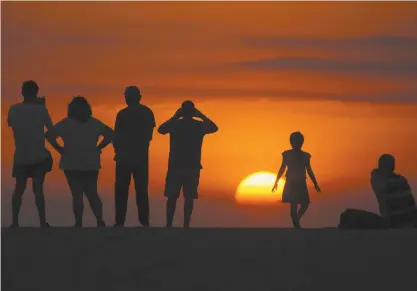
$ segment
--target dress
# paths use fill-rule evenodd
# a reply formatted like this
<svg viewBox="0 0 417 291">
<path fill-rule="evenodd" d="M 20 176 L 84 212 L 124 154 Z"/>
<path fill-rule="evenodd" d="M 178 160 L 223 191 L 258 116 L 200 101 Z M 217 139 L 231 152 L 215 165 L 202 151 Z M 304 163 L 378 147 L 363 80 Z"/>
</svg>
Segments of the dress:
<svg viewBox="0 0 417 291">
<path fill-rule="evenodd" d="M 289 150 L 282 153 L 284 162 L 287 166 L 286 177 L 286 182 L 284 186 L 283 194 L 282 198 L 282 202 L 286 203 L 305 204 L 310 202 L 309 194 L 306 181 L 306 166 L 309 164 L 311 156 L 309 153 L 303 151 Z"/>
</svg>

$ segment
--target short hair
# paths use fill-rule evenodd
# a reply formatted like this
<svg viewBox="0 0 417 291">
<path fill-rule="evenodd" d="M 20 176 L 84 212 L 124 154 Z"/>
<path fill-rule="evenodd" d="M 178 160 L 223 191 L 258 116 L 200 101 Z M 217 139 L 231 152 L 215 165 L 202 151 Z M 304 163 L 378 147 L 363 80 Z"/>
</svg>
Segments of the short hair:
<svg viewBox="0 0 417 291">
<path fill-rule="evenodd" d="M 83 123 L 87 122 L 91 117 L 92 115 L 92 109 L 86 98 L 82 96 L 77 96 L 73 98 L 73 100 L 69 103 L 68 108 L 68 112 L 67 114 L 68 118 L 73 118 Z"/>
<path fill-rule="evenodd" d="M 301 132 L 293 132 L 290 136 L 290 143 L 293 149 L 298 149 L 298 150 L 302 148 L 304 141 L 304 137 Z"/>
<path fill-rule="evenodd" d="M 39 88 L 36 82 L 32 80 L 28 80 L 23 82 L 21 90 L 24 97 L 27 96 L 35 96 L 38 94 Z"/>
<path fill-rule="evenodd" d="M 141 99 L 141 93 L 138 87 L 136 86 L 128 86 L 125 90 L 125 94 L 126 102 L 128 103 L 132 103 L 139 102 Z"/>
<path fill-rule="evenodd" d="M 393 172 L 395 169 L 395 158 L 393 155 L 387 154 L 382 154 L 378 161 L 378 168 L 384 171 L 389 172 Z"/>
<path fill-rule="evenodd" d="M 181 107 L 183 111 L 183 115 L 186 116 L 192 116 L 194 112 L 195 106 L 193 102 L 189 100 L 187 100 L 183 102 Z"/>
</svg>

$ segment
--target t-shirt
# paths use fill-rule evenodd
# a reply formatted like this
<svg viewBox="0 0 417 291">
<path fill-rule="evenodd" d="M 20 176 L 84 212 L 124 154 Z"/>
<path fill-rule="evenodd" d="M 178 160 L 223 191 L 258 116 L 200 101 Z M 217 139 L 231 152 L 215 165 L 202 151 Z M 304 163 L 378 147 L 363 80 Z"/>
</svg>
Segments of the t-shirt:
<svg viewBox="0 0 417 291">
<path fill-rule="evenodd" d="M 64 143 L 64 153 L 61 157 L 60 162 L 60 169 L 65 170 L 80 170 L 85 171 L 98 170 L 101 168 L 100 161 L 100 152 L 97 147 L 98 141 L 101 136 L 108 138 L 113 138 L 113 130 L 98 119 L 91 117 L 87 122 L 83 123 L 73 118 L 66 118 L 59 122 L 52 128 L 48 131 L 49 135 L 53 138 L 61 137 Z"/>
<path fill-rule="evenodd" d="M 193 119 L 180 119 L 178 120 L 173 120 L 168 123 L 167 129 L 170 134 L 169 168 L 171 167 L 202 169 L 201 161 L 202 145 L 204 136 L 209 133 L 213 132 L 210 126 L 203 122 Z"/>
<path fill-rule="evenodd" d="M 137 104 L 135 105 L 126 107 L 117 114 L 115 126 L 115 138 L 113 142 L 115 150 L 115 160 L 124 162 L 137 164 L 138 163 L 148 163 L 148 152 L 150 141 L 152 140 L 153 130 L 155 126 L 155 119 L 152 110 L 146 106 L 141 104 Z"/>
<path fill-rule="evenodd" d="M 11 106 L 8 113 L 8 126 L 12 127 L 15 147 L 14 160 L 14 164 L 28 165 L 35 164 L 43 161 L 48 156 L 48 152 L 45 146 L 45 136 L 44 138 L 45 127 L 52 127 L 52 122 L 48 110 L 43 104 L 37 104 L 19 103 Z"/>
<path fill-rule="evenodd" d="M 287 150 L 282 153 L 284 162 L 287 166 L 286 177 L 287 180 L 300 180 L 306 179 L 306 167 L 310 162 L 311 156 L 308 152 L 292 150 Z"/>
</svg>

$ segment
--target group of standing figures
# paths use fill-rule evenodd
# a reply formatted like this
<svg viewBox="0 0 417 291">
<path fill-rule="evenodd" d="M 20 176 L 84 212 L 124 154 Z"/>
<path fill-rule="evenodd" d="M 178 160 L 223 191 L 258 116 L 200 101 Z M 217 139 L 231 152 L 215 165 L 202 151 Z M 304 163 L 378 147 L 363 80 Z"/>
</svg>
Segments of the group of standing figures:
<svg viewBox="0 0 417 291">
<path fill-rule="evenodd" d="M 39 87 L 33 80 L 23 82 L 22 89 L 23 102 L 12 105 L 8 113 L 8 124 L 13 130 L 15 149 L 12 175 L 16 181 L 12 199 L 12 227 L 19 227 L 19 213 L 28 178 L 32 178 L 32 185 L 41 227 L 50 227 L 46 220 L 45 201 L 43 192 L 45 175 L 52 170 L 53 161 L 51 153 L 45 148 L 45 138 L 61 156 L 59 166 L 63 170 L 72 194 L 75 226 L 82 227 L 84 206 L 83 199 L 85 195 L 97 220 L 97 226 L 104 227 L 102 203 L 97 190 L 101 151 L 112 142 L 115 152 L 115 227 L 124 227 L 127 209 L 128 192 L 132 176 L 134 181 L 139 222 L 144 227 L 149 227 L 148 173 L 149 163 L 149 149 L 156 123 L 152 110 L 140 103 L 142 97 L 139 89 L 135 86 L 126 87 L 125 98 L 127 107 L 118 112 L 115 123 L 114 130 L 93 116 L 92 108 L 86 99 L 80 96 L 74 97 L 68 106 L 67 117 L 54 125 L 48 112 L 44 97 L 38 97 Z M 198 198 L 198 188 L 201 168 L 201 153 L 204 136 L 218 131 L 217 125 L 197 109 L 191 101 L 185 101 L 172 117 L 159 126 L 158 132 L 164 135 L 170 133 L 170 148 L 164 195 L 167 197 L 166 210 L 166 226 L 171 227 L 181 188 L 184 198 L 184 228 L 189 227 L 194 204 L 194 200 Z M 379 224 L 386 226 L 409 225 L 417 221 L 417 209 L 408 184 L 405 178 L 394 173 L 395 161 L 391 155 L 383 155 L 380 160 L 378 169 L 373 171 L 371 182 L 380 207 L 381 217 L 360 211 L 367 221 L 375 217 Z M 283 151 L 283 160 L 272 192 L 276 190 L 279 179 L 286 171 L 286 181 L 283 192 L 283 203 L 291 203 L 291 216 L 294 227 L 299 228 L 301 218 L 308 208 L 310 201 L 306 181 L 307 173 L 313 182 L 316 190 L 321 192 L 310 164 L 311 155 L 303 150 L 304 137 L 299 131 L 290 135 L 291 150 Z M 354 215 L 357 222 L 358 212 L 347 211 L 341 217 L 347 220 Z M 62 138 L 63 146 L 58 143 L 57 138 Z"/>
</svg>

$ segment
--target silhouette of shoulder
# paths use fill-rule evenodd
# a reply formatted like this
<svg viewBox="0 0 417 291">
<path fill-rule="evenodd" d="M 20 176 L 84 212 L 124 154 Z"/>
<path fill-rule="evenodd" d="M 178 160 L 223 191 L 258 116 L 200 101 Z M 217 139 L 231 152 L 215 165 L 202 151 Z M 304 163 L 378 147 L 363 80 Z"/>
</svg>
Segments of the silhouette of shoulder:
<svg viewBox="0 0 417 291">
<path fill-rule="evenodd" d="M 292 149 L 288 150 L 287 150 L 282 153 L 284 161 L 286 162 L 290 162 L 295 157 L 302 157 L 307 163 L 311 157 L 311 154 L 307 152 L 303 151 L 296 151 Z"/>
<path fill-rule="evenodd" d="M 153 112 L 150 108 L 142 104 L 138 104 L 134 106 L 129 106 L 124 108 L 119 111 L 115 120 L 120 124 L 116 124 L 116 127 L 122 123 L 124 126 L 135 127 L 144 125 L 144 123 L 150 126 L 155 127 L 156 124 Z M 140 120 L 141 124 L 132 124 L 133 120 L 137 121 Z"/>
</svg>

